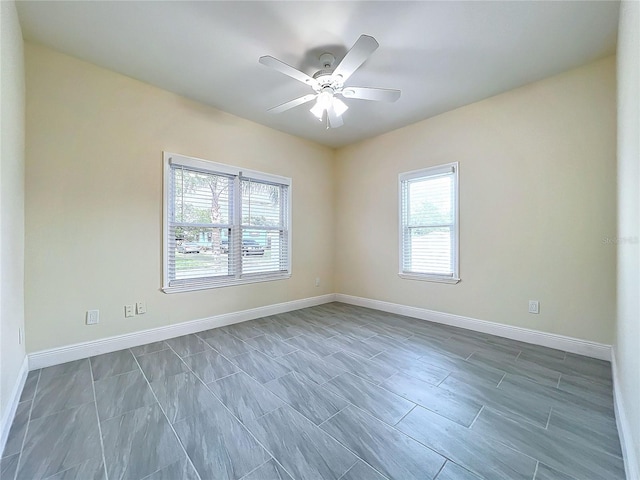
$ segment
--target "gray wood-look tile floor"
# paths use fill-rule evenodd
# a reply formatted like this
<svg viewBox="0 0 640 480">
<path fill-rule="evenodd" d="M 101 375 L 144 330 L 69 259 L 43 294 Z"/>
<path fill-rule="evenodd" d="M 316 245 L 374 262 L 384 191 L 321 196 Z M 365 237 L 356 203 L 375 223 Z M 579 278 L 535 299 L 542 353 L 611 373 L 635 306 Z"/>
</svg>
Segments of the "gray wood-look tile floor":
<svg viewBox="0 0 640 480">
<path fill-rule="evenodd" d="M 616 480 L 625 478 L 614 414 L 610 363 L 483 334 L 343 304 L 333 303 L 203 332 L 30 372 L 1 461 L 1 480 L 67 479 L 194 480 L 225 479 L 244 480 L 325 479 L 329 480 L 428 479 Z"/>
</svg>

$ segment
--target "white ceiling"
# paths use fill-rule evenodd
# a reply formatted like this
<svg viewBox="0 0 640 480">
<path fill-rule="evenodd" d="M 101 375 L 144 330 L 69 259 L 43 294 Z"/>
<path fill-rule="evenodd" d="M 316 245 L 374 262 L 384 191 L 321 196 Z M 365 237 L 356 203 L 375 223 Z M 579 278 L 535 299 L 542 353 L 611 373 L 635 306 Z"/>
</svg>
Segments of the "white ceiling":
<svg viewBox="0 0 640 480">
<path fill-rule="evenodd" d="M 250 2 L 236 1 L 50 2 L 18 1 L 17 6 L 25 38 L 261 124 L 336 148 L 386 132 L 615 53 L 619 2 L 546 1 L 472 2 L 339 1 L 268 1 Z M 381 45 L 349 80 L 346 85 L 402 89 L 402 96 L 395 104 L 349 99 L 343 127 L 327 130 L 309 111 L 310 103 L 277 115 L 266 112 L 271 107 L 311 92 L 311 88 L 257 62 L 261 55 L 271 55 L 312 75 L 320 67 L 317 56 L 328 50 L 339 60 L 362 33 L 374 36 Z"/>
</svg>

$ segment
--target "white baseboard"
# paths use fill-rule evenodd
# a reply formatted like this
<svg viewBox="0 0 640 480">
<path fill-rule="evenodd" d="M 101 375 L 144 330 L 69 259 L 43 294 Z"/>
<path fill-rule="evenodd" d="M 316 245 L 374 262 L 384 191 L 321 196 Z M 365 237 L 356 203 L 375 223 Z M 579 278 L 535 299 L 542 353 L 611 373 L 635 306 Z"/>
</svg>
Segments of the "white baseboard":
<svg viewBox="0 0 640 480">
<path fill-rule="evenodd" d="M 40 351 L 29 354 L 29 369 L 33 370 L 123 349 L 172 338 L 263 317 L 287 312 L 331 302 L 335 300 L 335 294 L 323 295 L 224 314 L 209 317 L 132 333 Z"/>
<path fill-rule="evenodd" d="M 30 370 L 42 368 L 88 357 L 198 332 L 209 329 L 223 326 L 336 301 L 374 309 L 491 334 L 605 360 L 611 360 L 611 346 L 568 337 L 451 314 L 343 294 L 327 294 L 320 296 L 286 302 L 214 316 L 127 334 L 35 352 L 28 355 Z"/>
<path fill-rule="evenodd" d="M 611 346 L 565 336 L 518 327 L 452 314 L 365 298 L 341 294 L 335 294 L 335 301 L 346 303 L 433 322 L 481 332 L 533 344 L 561 350 L 594 358 L 611 361 Z"/>
<path fill-rule="evenodd" d="M 2 456 L 15 415 L 17 408 L 26 380 L 28 372 L 28 357 L 25 356 L 16 381 L 12 390 L 9 400 L 9 402 L 0 420 L 0 457 Z"/>
<path fill-rule="evenodd" d="M 633 444 L 633 438 L 630 431 L 630 424 L 624 406 L 623 398 L 619 389 L 619 377 L 617 367 L 616 354 L 615 347 L 612 350 L 612 367 L 613 385 L 614 405 L 616 421 L 625 467 L 626 478 L 630 480 L 635 479 L 640 479 L 640 465 L 636 450 Z"/>
<path fill-rule="evenodd" d="M 336 301 L 476 331 L 561 350 L 604 360 L 612 361 L 614 394 L 617 423 L 628 479 L 640 478 L 638 470 L 638 459 L 631 443 L 631 438 L 621 396 L 617 388 L 618 383 L 615 356 L 611 346 L 579 339 L 452 314 L 344 294 L 328 294 L 320 296 L 249 309 L 112 337 L 32 353 L 27 356 L 21 368 L 19 376 L 11 396 L 10 405 L 5 411 L 0 424 L 0 453 L 4 448 L 28 371 L 55 365 L 96 355 L 133 347 L 263 317 L 287 312 Z"/>
</svg>

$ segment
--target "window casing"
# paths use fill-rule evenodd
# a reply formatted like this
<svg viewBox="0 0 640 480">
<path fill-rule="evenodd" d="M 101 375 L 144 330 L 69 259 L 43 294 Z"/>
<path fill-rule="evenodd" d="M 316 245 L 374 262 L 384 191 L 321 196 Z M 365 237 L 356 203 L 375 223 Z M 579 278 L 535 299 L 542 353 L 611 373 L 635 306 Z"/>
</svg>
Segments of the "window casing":
<svg viewBox="0 0 640 480">
<path fill-rule="evenodd" d="M 167 293 L 205 289 L 286 278 L 290 278 L 290 197 L 291 179 L 165 152 L 164 159 L 164 252 L 163 291 Z"/>
<path fill-rule="evenodd" d="M 447 283 L 456 283 L 460 282 L 458 254 L 459 249 L 458 176 L 458 162 L 399 174 L 400 209 L 400 277 L 405 278 Z"/>
</svg>

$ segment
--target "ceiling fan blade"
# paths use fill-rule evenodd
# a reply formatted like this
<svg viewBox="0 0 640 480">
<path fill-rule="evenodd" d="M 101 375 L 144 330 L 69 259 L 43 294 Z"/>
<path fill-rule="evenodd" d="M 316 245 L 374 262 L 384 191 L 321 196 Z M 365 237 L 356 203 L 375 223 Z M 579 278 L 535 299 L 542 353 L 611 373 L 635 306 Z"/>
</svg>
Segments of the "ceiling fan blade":
<svg viewBox="0 0 640 480">
<path fill-rule="evenodd" d="M 271 56 L 263 56 L 259 58 L 259 62 L 264 65 L 272 68 L 303 83 L 307 84 L 313 87 L 317 87 L 317 81 L 313 78 L 301 71 Z"/>
<path fill-rule="evenodd" d="M 340 75 L 343 82 L 347 80 L 379 46 L 378 42 L 373 37 L 366 35 L 361 35 L 336 68 L 333 73 L 334 76 Z"/>
<path fill-rule="evenodd" d="M 368 100 L 379 101 L 394 102 L 399 99 L 401 95 L 401 91 L 396 89 L 387 89 L 368 87 L 345 87 L 341 93 L 345 98 L 351 98 Z"/>
<path fill-rule="evenodd" d="M 287 102 L 272 108 L 266 111 L 274 114 L 281 113 L 287 110 L 303 104 L 315 99 L 317 95 L 313 94 L 309 94 Z"/>
<path fill-rule="evenodd" d="M 343 120 L 341 116 L 337 115 L 333 105 L 332 105 L 327 109 L 328 119 L 328 123 L 330 128 L 337 128 L 343 125 Z"/>
</svg>

